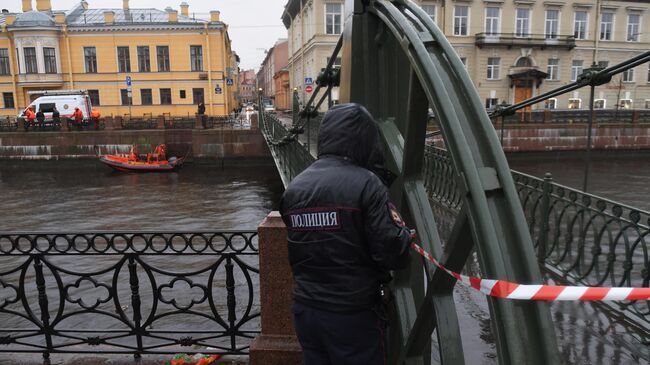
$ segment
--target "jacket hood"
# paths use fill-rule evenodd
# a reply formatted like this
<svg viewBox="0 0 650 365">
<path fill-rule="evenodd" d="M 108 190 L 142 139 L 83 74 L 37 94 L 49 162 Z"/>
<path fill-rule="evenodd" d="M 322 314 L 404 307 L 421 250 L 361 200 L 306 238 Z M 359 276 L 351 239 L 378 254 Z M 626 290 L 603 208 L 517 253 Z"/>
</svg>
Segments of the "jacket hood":
<svg viewBox="0 0 650 365">
<path fill-rule="evenodd" d="M 320 127 L 318 139 L 318 157 L 325 155 L 335 155 L 348 158 L 358 165 L 369 169 L 375 164 L 383 164 L 384 158 L 381 147 L 378 128 L 372 116 L 365 107 L 355 103 L 335 105 L 325 115 Z"/>
</svg>

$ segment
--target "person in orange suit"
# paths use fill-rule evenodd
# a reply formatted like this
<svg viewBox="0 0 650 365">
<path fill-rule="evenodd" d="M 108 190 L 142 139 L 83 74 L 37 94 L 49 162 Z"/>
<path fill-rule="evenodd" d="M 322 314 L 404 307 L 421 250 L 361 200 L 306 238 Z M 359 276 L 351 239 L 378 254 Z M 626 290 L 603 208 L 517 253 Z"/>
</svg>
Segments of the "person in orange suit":
<svg viewBox="0 0 650 365">
<path fill-rule="evenodd" d="M 34 126 L 35 124 L 35 120 L 36 116 L 32 108 L 34 107 L 30 106 L 25 110 L 25 130 L 28 130 L 29 126 Z"/>
<path fill-rule="evenodd" d="M 83 116 L 83 112 L 77 107 L 75 107 L 75 110 L 73 114 L 74 124 L 80 131 L 82 128 Z"/>
<path fill-rule="evenodd" d="M 99 120 L 101 116 L 100 112 L 96 109 L 92 109 L 91 114 L 91 118 L 94 124 L 95 131 L 99 129 Z"/>
</svg>

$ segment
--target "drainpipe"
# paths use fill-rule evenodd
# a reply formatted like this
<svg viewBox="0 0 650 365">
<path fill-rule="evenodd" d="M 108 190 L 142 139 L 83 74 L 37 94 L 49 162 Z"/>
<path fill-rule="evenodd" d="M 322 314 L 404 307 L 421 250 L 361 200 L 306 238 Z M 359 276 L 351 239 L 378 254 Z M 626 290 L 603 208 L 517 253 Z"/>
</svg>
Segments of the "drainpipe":
<svg viewBox="0 0 650 365">
<path fill-rule="evenodd" d="M 225 115 L 230 115 L 229 104 L 228 90 L 227 79 L 227 58 L 226 56 L 227 50 L 226 33 L 225 24 L 221 34 L 223 39 L 222 62 L 222 66 L 223 68 L 222 73 L 222 77 L 223 95 Z"/>
<path fill-rule="evenodd" d="M 595 39 L 594 42 L 593 61 L 593 65 L 597 65 L 598 61 L 597 59 L 598 55 L 599 39 L 599 26 L 601 10 L 600 8 L 601 0 L 596 0 L 596 20 L 594 26 L 594 35 Z"/>
<path fill-rule="evenodd" d="M 70 89 L 74 89 L 74 84 L 72 68 L 70 42 L 67 27 L 67 25 L 64 25 L 63 30 L 64 36 L 65 36 L 67 52 L 67 56 L 68 70 L 70 82 Z"/>
<path fill-rule="evenodd" d="M 14 100 L 14 104 L 15 114 L 17 115 L 20 111 L 18 100 L 18 90 L 16 80 L 19 74 L 19 66 L 15 52 L 16 52 L 15 42 L 14 37 L 11 33 L 9 33 L 10 47 L 10 54 L 12 58 L 11 64 L 16 63 L 12 68 L 13 72 L 11 76 L 14 95 L 15 99 Z"/>
<path fill-rule="evenodd" d="M 209 98 L 209 114 L 214 116 L 213 107 L 213 99 L 212 78 L 211 57 L 209 37 L 208 30 L 209 32 L 208 23 L 204 23 L 205 37 L 207 56 L 207 61 L 208 65 L 207 69 L 208 73 L 208 82 L 209 88 L 208 92 Z"/>
</svg>

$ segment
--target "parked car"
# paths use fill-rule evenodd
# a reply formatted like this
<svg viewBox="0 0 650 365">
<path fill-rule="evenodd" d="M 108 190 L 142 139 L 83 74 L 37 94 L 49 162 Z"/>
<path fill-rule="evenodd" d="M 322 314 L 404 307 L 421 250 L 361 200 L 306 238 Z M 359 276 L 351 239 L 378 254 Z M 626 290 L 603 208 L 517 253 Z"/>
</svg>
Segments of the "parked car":
<svg viewBox="0 0 650 365">
<path fill-rule="evenodd" d="M 271 113 L 275 113 L 276 109 L 275 108 L 272 104 L 266 104 L 263 111 L 266 112 Z"/>
<path fill-rule="evenodd" d="M 89 96 L 84 91 L 46 91 L 39 97 L 34 100 L 30 105 L 35 113 L 42 109 L 45 115 L 46 120 L 51 120 L 54 107 L 59 111 L 61 119 L 71 118 L 77 106 L 83 113 L 84 119 L 88 119 L 91 117 L 92 107 Z M 20 119 L 24 118 L 26 108 L 17 117 Z"/>
</svg>

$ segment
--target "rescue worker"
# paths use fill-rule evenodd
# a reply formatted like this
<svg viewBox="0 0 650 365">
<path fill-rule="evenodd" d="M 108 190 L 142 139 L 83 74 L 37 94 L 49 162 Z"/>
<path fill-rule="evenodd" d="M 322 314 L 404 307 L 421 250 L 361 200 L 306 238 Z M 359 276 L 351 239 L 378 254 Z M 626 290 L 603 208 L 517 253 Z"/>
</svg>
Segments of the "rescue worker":
<svg viewBox="0 0 650 365">
<path fill-rule="evenodd" d="M 38 111 L 35 116 L 35 117 L 38 123 L 39 127 L 44 127 L 45 121 L 45 116 L 41 107 Z"/>
<path fill-rule="evenodd" d="M 99 120 L 101 116 L 100 112 L 96 109 L 92 109 L 91 114 L 91 118 L 93 122 L 94 125 L 94 129 L 97 130 L 99 129 Z"/>
<path fill-rule="evenodd" d="M 33 110 L 33 106 L 29 106 L 25 111 L 25 125 L 24 127 L 26 131 L 28 130 L 29 126 L 34 126 L 35 124 L 35 120 L 36 116 Z"/>
<path fill-rule="evenodd" d="M 60 114 L 56 107 L 53 107 L 52 118 L 54 127 L 58 129 L 59 127 L 60 129 Z"/>
<path fill-rule="evenodd" d="M 75 107 L 74 114 L 73 112 L 74 125 L 78 130 L 82 130 L 83 128 L 82 124 L 83 122 L 83 113 L 80 109 L 79 107 Z"/>
<path fill-rule="evenodd" d="M 387 186 L 372 170 L 383 161 L 378 128 L 369 112 L 359 104 L 343 104 L 331 108 L 323 119 L 318 140 L 318 159 L 290 183 L 281 199 L 280 211 L 288 230 L 289 259 L 295 283 L 293 291 L 293 312 L 295 329 L 303 350 L 304 364 L 346 364 L 383 365 L 387 359 L 385 337 L 385 316 L 382 310 L 382 292 L 391 277 L 389 271 L 405 268 L 409 260 L 410 232 L 389 200 Z"/>
</svg>

